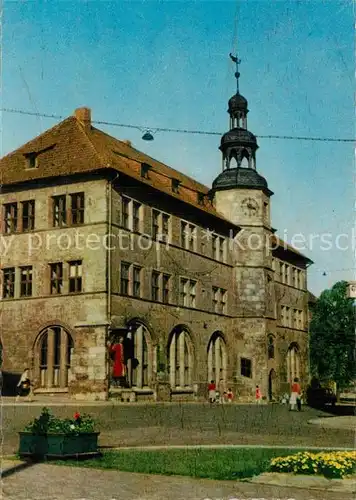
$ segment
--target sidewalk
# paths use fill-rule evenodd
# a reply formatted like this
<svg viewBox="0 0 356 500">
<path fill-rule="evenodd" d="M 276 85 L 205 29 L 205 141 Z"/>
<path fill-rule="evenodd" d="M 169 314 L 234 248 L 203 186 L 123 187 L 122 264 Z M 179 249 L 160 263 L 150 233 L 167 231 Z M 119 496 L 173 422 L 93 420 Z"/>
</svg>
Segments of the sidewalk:
<svg viewBox="0 0 356 500">
<path fill-rule="evenodd" d="M 221 481 L 181 476 L 164 476 L 122 472 L 115 470 L 103 470 L 74 467 L 75 468 L 44 464 L 35 464 L 31 467 L 28 467 L 11 476 L 4 478 L 1 482 L 3 497 L 9 500 L 37 500 L 41 499 L 72 500 L 84 499 L 89 500 L 161 500 L 165 499 L 184 500 L 218 500 L 247 499 L 274 500 L 278 499 L 309 500 L 354 500 L 354 495 L 348 491 L 332 491 L 328 488 L 323 490 L 298 487 L 235 481 Z"/>
<path fill-rule="evenodd" d="M 316 425 L 327 428 L 339 429 L 356 431 L 356 416 L 339 416 L 337 417 L 326 417 L 314 419 L 309 420 L 308 423 L 311 424 Z"/>
</svg>

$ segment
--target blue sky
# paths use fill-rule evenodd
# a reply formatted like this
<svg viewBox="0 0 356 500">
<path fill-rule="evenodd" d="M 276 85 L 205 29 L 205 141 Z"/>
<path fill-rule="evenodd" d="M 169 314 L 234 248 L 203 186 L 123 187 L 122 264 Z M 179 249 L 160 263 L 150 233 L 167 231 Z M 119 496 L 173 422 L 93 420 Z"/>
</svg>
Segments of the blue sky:
<svg viewBox="0 0 356 500">
<path fill-rule="evenodd" d="M 228 57 L 230 50 L 235 52 L 237 32 L 241 68 L 240 91 L 249 101 L 248 129 L 258 135 L 282 135 L 353 138 L 355 133 L 353 98 L 355 88 L 354 23 L 352 1 L 205 1 L 130 1 L 52 2 L 5 2 L 3 25 L 3 84 L 2 107 L 66 116 L 82 105 L 91 107 L 93 119 L 153 128 L 162 127 L 224 132 L 228 130 L 227 101 L 235 91 L 234 68 Z M 351 234 L 354 223 L 355 182 L 354 147 L 351 143 L 306 142 L 260 138 L 256 169 L 267 179 L 272 192 L 272 225 L 290 242 L 294 234 L 301 233 L 310 241 L 310 235 L 332 233 L 333 249 L 325 251 L 316 236 L 305 252 L 315 263 L 309 271 L 309 288 L 316 294 L 340 279 L 355 279 Z M 159 132 L 152 143 L 142 141 L 140 131 L 125 128 L 100 126 L 105 131 L 121 139 L 130 139 L 135 147 L 209 185 L 220 172 L 219 136 L 191 135 Z M 2 155 L 7 153 L 55 124 L 56 120 L 2 112 Z M 348 250 L 336 249 L 336 237 L 343 232 L 350 236 L 339 240 Z"/>
</svg>

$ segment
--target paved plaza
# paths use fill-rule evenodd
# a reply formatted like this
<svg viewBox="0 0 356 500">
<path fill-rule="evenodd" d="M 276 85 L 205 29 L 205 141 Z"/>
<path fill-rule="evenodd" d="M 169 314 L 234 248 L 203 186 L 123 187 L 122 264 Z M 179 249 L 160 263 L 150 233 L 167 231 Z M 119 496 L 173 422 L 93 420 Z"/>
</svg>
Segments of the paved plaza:
<svg viewBox="0 0 356 500">
<path fill-rule="evenodd" d="M 115 403 L 83 404 L 66 401 L 50 400 L 16 404 L 3 398 L 1 413 L 3 439 L 2 456 L 15 453 L 18 446 L 18 432 L 31 420 L 39 415 L 43 406 L 51 407 L 54 414 L 61 417 L 72 417 L 75 411 L 90 414 L 96 420 L 100 433 L 100 445 L 104 448 L 153 447 L 165 447 L 191 445 L 217 446 L 222 445 L 317 447 L 354 448 L 355 429 L 354 416 L 342 417 L 333 417 L 327 413 L 305 407 L 302 412 L 289 412 L 287 406 L 275 405 L 228 405 L 211 407 L 206 403 L 162 404 L 119 404 Z M 354 500 L 355 495 L 351 493 L 277 486 L 244 482 L 205 480 L 186 477 L 145 475 L 125 472 L 65 467 L 42 463 L 27 466 L 17 470 L 14 463 L 13 473 L 1 479 L 1 498 L 12 500 L 139 500 L 191 499 L 230 500 L 234 499 L 285 500 Z"/>
<path fill-rule="evenodd" d="M 43 406 L 50 406 L 54 414 L 61 417 L 72 417 L 75 411 L 90 414 L 96 421 L 100 436 L 99 441 L 101 446 L 108 447 L 166 445 L 207 445 L 216 444 L 300 446 L 341 447 L 354 448 L 355 434 L 350 417 L 346 421 L 350 423 L 342 428 L 311 424 L 310 420 L 321 419 L 326 422 L 334 420 L 329 414 L 305 407 L 302 412 L 289 412 L 285 405 L 224 405 L 210 407 L 208 403 L 158 404 L 115 404 L 111 403 L 92 405 L 69 402 L 53 403 L 53 399 L 48 401 L 15 404 L 5 401 L 1 408 L 2 431 L 3 435 L 2 455 L 14 454 L 18 445 L 18 434 L 28 422 L 39 415 Z"/>
<path fill-rule="evenodd" d="M 354 500 L 355 496 L 351 493 L 346 493 L 262 485 L 243 482 L 207 480 L 186 477 L 149 475 L 113 471 L 78 468 L 69 468 L 60 466 L 43 464 L 37 464 L 3 479 L 1 484 L 2 492 L 1 499 L 12 500 L 169 500 L 238 500 L 340 500 Z"/>
</svg>

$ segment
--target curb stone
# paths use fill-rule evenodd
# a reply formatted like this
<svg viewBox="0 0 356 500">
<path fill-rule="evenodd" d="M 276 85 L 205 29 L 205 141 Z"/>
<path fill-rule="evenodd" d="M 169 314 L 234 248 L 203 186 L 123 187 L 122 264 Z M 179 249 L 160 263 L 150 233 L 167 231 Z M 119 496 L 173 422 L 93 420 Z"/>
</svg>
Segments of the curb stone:
<svg viewBox="0 0 356 500">
<path fill-rule="evenodd" d="M 320 476 L 295 474 L 283 473 L 263 473 L 258 476 L 244 480 L 247 482 L 257 484 L 271 485 L 285 487 L 301 488 L 304 489 L 328 491 L 353 494 L 356 493 L 356 476 L 352 476 L 344 479 L 330 479 Z"/>
<path fill-rule="evenodd" d="M 19 460 L 13 459 L 2 459 L 0 463 L 1 467 L 0 474 L 0 478 L 4 478 L 9 476 L 19 471 L 32 465 L 32 462 L 28 461 Z"/>
</svg>

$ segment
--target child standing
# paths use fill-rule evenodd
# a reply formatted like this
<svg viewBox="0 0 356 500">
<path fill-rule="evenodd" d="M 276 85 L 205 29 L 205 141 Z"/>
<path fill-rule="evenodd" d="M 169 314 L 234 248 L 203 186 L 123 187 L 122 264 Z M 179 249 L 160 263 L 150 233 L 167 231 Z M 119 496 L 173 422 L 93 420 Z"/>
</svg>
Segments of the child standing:
<svg viewBox="0 0 356 500">
<path fill-rule="evenodd" d="M 261 390 L 257 384 L 256 386 L 256 390 L 255 395 L 257 405 L 258 404 L 260 404 L 262 400 L 262 395 Z"/>
<path fill-rule="evenodd" d="M 232 388 L 229 388 L 226 394 L 227 401 L 228 403 L 232 403 L 233 397 L 233 393 L 231 389 Z"/>
<path fill-rule="evenodd" d="M 216 386 L 214 380 L 211 380 L 210 384 L 208 385 L 209 401 L 211 404 L 215 402 L 216 398 Z"/>
</svg>

